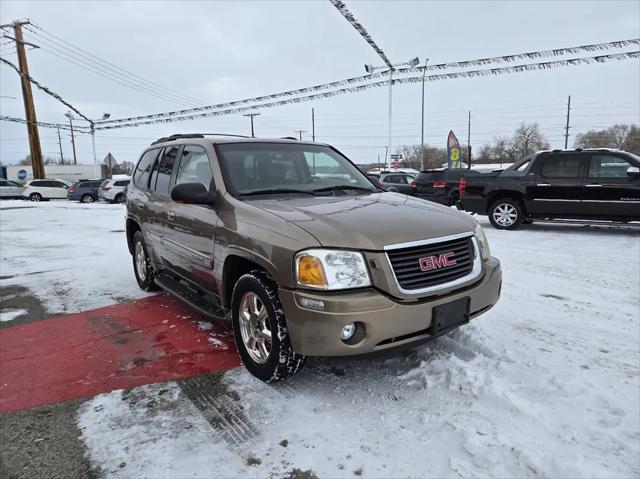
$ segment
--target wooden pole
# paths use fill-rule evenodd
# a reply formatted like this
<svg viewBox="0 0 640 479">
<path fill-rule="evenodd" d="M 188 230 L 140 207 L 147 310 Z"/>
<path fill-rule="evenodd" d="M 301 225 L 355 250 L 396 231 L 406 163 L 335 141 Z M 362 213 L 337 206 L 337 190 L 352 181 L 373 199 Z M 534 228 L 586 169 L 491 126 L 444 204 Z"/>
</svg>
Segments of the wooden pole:
<svg viewBox="0 0 640 479">
<path fill-rule="evenodd" d="M 16 22 L 13 24 L 19 67 L 21 74 L 21 83 L 26 117 L 33 174 L 34 179 L 41 179 L 45 178 L 45 173 L 40 142 L 35 109 L 30 81 L 28 80 L 29 74 L 25 46 L 22 33 L 22 25 L 30 23 L 25 21 L 23 22 Z"/>
</svg>

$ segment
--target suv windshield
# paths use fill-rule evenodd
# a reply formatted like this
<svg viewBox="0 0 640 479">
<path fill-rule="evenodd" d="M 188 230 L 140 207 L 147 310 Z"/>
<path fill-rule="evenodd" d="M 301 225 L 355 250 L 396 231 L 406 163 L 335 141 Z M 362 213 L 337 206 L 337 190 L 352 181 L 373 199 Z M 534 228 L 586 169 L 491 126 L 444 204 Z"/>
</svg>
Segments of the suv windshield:
<svg viewBox="0 0 640 479">
<path fill-rule="evenodd" d="M 217 146 L 222 167 L 225 173 L 226 186 L 233 194 L 242 195 L 293 193 L 299 192 L 308 193 L 334 191 L 377 191 L 368 178 L 347 159 L 330 148 L 318 145 L 277 143 L 228 143 Z"/>
</svg>

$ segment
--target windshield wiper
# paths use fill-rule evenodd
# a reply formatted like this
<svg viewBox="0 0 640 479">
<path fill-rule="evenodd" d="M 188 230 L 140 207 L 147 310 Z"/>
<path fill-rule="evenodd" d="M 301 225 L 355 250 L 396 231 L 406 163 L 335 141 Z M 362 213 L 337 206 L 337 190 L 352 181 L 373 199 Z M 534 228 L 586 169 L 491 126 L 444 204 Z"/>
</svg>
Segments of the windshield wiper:
<svg viewBox="0 0 640 479">
<path fill-rule="evenodd" d="M 246 196 L 261 195 L 274 194 L 295 193 L 311 195 L 315 195 L 314 191 L 305 190 L 301 190 L 285 188 L 273 188 L 267 189 L 257 190 L 245 193 L 241 193 L 240 196 Z"/>
<path fill-rule="evenodd" d="M 353 190 L 362 191 L 373 192 L 377 191 L 371 188 L 350 185 L 336 185 L 315 189 L 310 191 L 316 192 L 335 191 Z"/>
</svg>

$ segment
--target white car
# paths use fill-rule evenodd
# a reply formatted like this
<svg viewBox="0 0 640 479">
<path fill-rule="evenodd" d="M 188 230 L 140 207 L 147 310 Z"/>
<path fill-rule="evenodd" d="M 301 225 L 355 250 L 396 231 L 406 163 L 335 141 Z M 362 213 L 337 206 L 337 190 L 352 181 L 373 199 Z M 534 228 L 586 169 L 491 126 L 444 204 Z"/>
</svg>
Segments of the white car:
<svg viewBox="0 0 640 479">
<path fill-rule="evenodd" d="M 122 175 L 115 175 L 112 179 L 104 181 L 99 188 L 98 193 L 99 198 L 114 203 L 124 203 L 126 199 L 126 189 L 130 181 L 130 177 Z"/>
<path fill-rule="evenodd" d="M 23 187 L 18 183 L 8 180 L 4 179 L 0 179 L 0 199 L 15 199 L 22 198 Z"/>
<path fill-rule="evenodd" d="M 39 201 L 53 199 L 67 199 L 67 190 L 72 184 L 64 180 L 56 179 L 36 179 L 28 182 L 22 192 L 22 197 L 31 201 Z"/>
</svg>

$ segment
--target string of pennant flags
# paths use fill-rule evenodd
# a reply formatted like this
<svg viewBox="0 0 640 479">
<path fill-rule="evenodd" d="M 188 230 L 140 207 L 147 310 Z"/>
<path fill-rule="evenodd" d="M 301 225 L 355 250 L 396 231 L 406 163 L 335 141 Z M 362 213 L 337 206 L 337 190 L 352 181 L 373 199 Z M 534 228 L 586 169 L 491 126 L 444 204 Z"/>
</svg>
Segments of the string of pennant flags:
<svg viewBox="0 0 640 479">
<path fill-rule="evenodd" d="M 352 25 L 357 32 L 361 35 L 380 57 L 389 68 L 392 68 L 392 64 L 382 49 L 377 44 L 366 30 L 355 17 L 351 11 L 346 7 L 345 3 L 340 0 L 329 0 L 333 5 L 347 21 L 348 23 Z"/>
<path fill-rule="evenodd" d="M 118 119 L 100 120 L 95 122 L 96 125 L 102 125 L 135 122 L 147 119 L 165 118 L 203 112 L 221 110 L 228 108 L 301 95 L 343 87 L 382 78 L 388 77 L 388 72 L 380 72 L 327 83 L 261 96 L 240 100 L 193 108 L 148 115 L 144 115 Z M 602 51 L 612 49 L 617 49 L 629 46 L 640 45 L 640 38 L 611 42 L 524 53 L 456 62 L 443 63 L 427 66 L 427 71 L 440 71 L 452 68 L 460 68 L 474 66 L 481 66 L 526 59 L 545 58 L 583 52 Z M 395 75 L 400 76 L 412 73 L 422 73 L 424 67 L 408 67 L 395 70 Z"/>
<path fill-rule="evenodd" d="M 34 123 L 40 127 L 58 129 L 69 130 L 71 129 L 69 125 L 58 123 L 42 122 L 38 121 Z M 24 124 L 33 123 L 24 119 L 10 116 L 0 115 L 0 121 L 4 121 L 17 123 Z M 84 127 L 78 126 L 80 127 L 74 127 L 74 132 L 79 133 L 89 133 L 89 130 L 82 128 Z"/>
<path fill-rule="evenodd" d="M 64 100 L 61 96 L 28 75 L 20 71 L 20 70 L 16 65 L 9 61 L 4 58 L 0 57 L 0 62 L 10 67 L 16 71 L 20 76 L 25 78 L 39 89 L 51 96 L 64 105 L 69 108 L 76 113 L 81 117 L 87 121 L 91 122 L 91 120 L 83 114 L 71 104 Z"/>
<path fill-rule="evenodd" d="M 291 104 L 302 103 L 324 98 L 328 98 L 340 95 L 359 92 L 388 85 L 388 81 L 384 80 L 339 89 L 256 104 L 235 107 L 222 110 L 198 112 L 185 115 L 168 117 L 164 114 L 145 116 L 143 120 L 107 125 L 100 125 L 96 123 L 96 130 L 104 130 L 120 128 L 136 127 L 154 124 L 194 120 L 203 118 L 230 115 L 258 109 L 266 109 Z M 640 51 L 568 59 L 530 64 L 525 64 L 503 67 L 426 75 L 425 81 L 437 81 L 466 78 L 482 77 L 556 68 L 614 61 L 618 61 L 635 58 L 640 58 Z M 423 80 L 421 75 L 401 78 L 394 78 L 394 83 L 403 84 L 418 83 Z"/>
<path fill-rule="evenodd" d="M 190 120 L 201 118 L 226 115 L 254 110 L 310 101 L 349 93 L 353 93 L 388 85 L 388 80 L 372 81 L 388 77 L 389 71 L 365 75 L 313 86 L 262 96 L 195 108 L 125 118 L 93 121 L 95 128 L 101 130 L 130 127 L 159 123 L 165 123 Z M 562 67 L 566 66 L 606 62 L 634 58 L 638 58 L 639 51 L 628 52 L 537 63 L 532 63 L 487 69 L 441 73 L 426 75 L 425 81 L 433 81 L 486 76 Z M 546 58 L 574 53 L 600 51 L 623 48 L 640 44 L 640 38 L 624 40 L 501 56 L 431 65 L 426 67 L 426 71 L 441 71 L 453 68 L 462 68 L 472 66 L 481 66 L 503 62 L 511 62 L 520 59 Z M 425 67 L 408 67 L 395 70 L 394 83 L 404 84 L 422 81 L 422 74 Z M 72 110 L 85 120 L 91 123 L 90 119 L 56 93 L 28 75 L 23 75 L 28 81 Z M 4 58 L 0 57 L 0 62 L 12 68 L 22 75 L 16 66 Z M 51 122 L 53 128 L 64 127 Z M 0 117 L 1 121 L 13 121 L 4 117 Z M 419 77 L 405 75 L 420 73 Z"/>
</svg>

